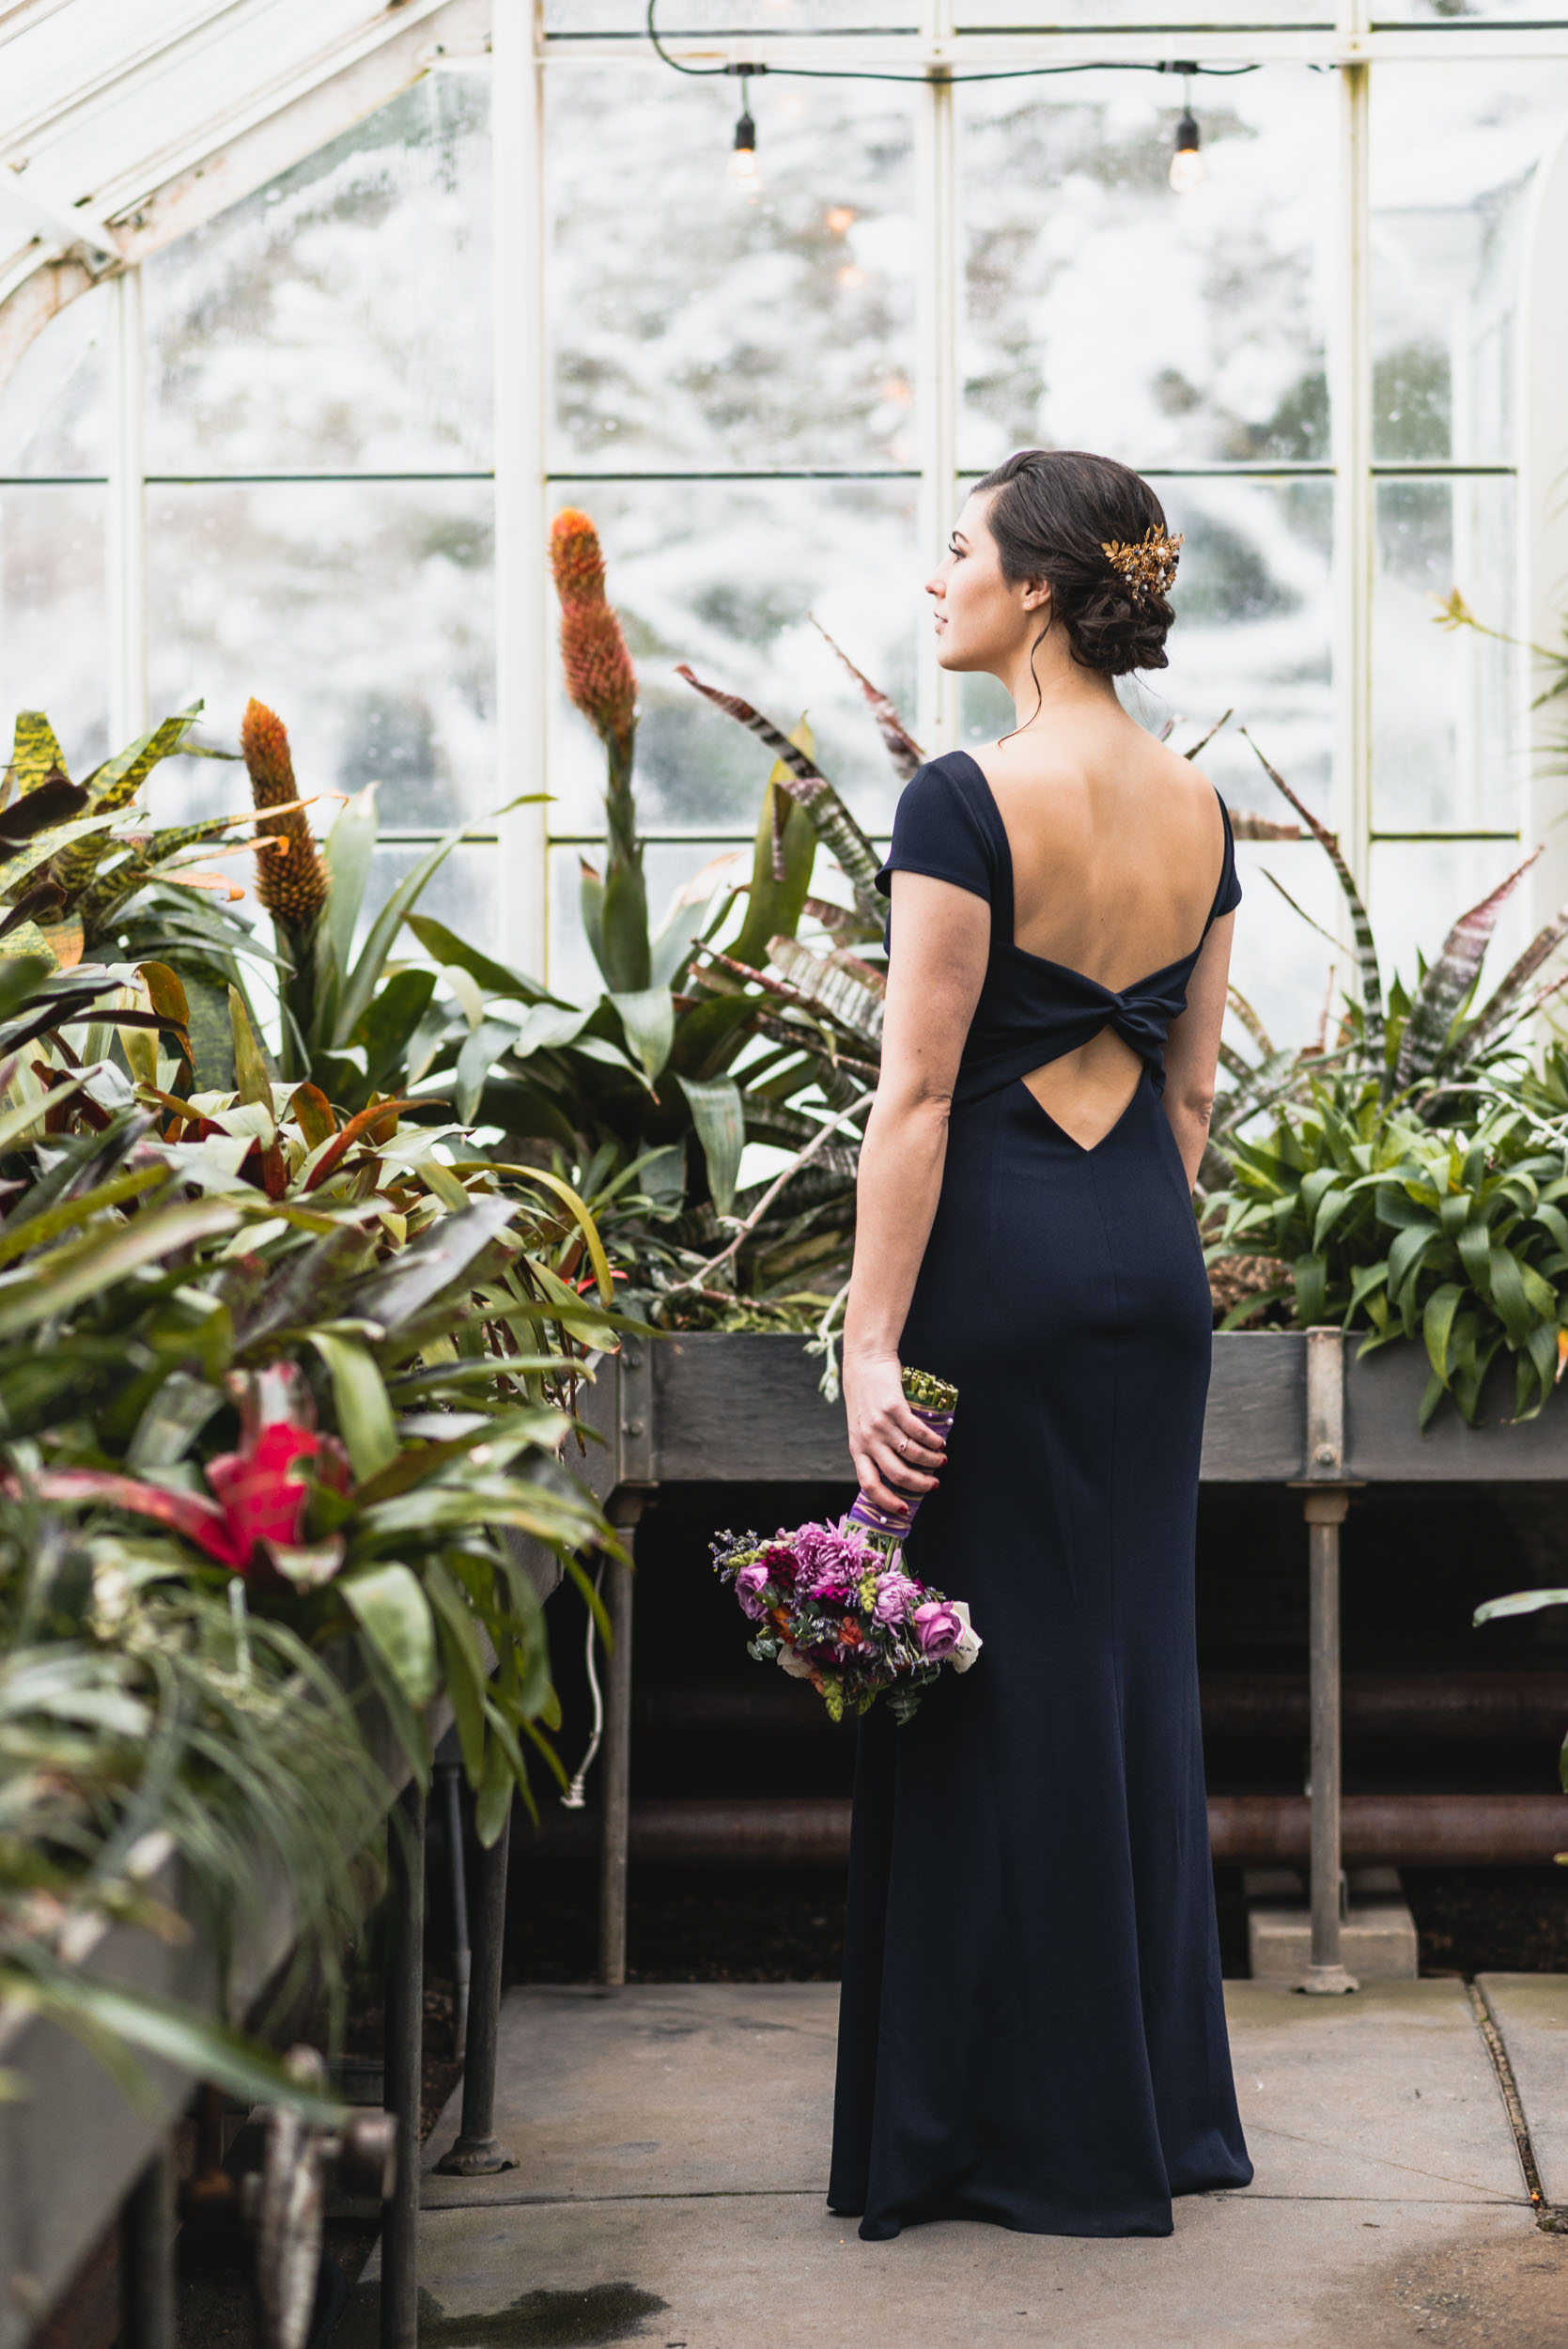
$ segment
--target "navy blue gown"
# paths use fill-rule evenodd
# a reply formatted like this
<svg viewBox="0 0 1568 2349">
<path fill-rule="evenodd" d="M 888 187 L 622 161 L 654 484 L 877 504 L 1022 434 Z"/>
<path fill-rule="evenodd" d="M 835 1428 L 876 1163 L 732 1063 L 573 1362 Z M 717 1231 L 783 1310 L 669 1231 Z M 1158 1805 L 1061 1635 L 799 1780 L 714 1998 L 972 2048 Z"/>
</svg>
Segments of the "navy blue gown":
<svg viewBox="0 0 1568 2349">
<path fill-rule="evenodd" d="M 968 1674 L 944 1673 L 905 1728 L 877 1705 L 859 1728 L 829 2204 L 880 2240 L 917 2221 L 961 2217 L 1043 2234 L 1169 2234 L 1172 2196 L 1250 2183 L 1222 2004 L 1200 1728 L 1193 1594 L 1196 1493 L 1212 1338 L 1209 1292 L 1186 1174 L 1160 1100 L 1163 1042 L 1201 949 L 1119 993 L 1013 943 L 1012 861 L 1001 815 L 978 764 L 955 752 L 927 763 L 904 789 L 879 890 L 894 869 L 936 875 L 990 901 L 989 963 L 956 1078 L 939 1202 L 902 1335 L 899 1357 L 959 1386 L 947 1464 L 908 1536 L 910 1571 L 970 1605 L 985 1651 Z M 1021 1080 L 1110 1024 L 1143 1066 L 1128 1107 L 1094 1148 L 1073 1142 Z M 1210 924 L 1240 898 L 1229 817 Z"/>
</svg>

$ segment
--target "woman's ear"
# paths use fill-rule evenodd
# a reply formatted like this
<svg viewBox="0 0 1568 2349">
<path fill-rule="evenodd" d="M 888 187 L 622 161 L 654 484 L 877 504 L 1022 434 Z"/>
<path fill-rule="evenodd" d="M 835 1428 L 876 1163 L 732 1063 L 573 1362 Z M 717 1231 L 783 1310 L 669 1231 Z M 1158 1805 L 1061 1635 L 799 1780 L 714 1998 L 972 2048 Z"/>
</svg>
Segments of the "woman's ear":
<svg viewBox="0 0 1568 2349">
<path fill-rule="evenodd" d="M 1043 578 L 1033 578 L 1024 582 L 1023 599 L 1023 609 L 1032 612 L 1044 608 L 1050 601 L 1050 591 L 1048 582 Z"/>
</svg>

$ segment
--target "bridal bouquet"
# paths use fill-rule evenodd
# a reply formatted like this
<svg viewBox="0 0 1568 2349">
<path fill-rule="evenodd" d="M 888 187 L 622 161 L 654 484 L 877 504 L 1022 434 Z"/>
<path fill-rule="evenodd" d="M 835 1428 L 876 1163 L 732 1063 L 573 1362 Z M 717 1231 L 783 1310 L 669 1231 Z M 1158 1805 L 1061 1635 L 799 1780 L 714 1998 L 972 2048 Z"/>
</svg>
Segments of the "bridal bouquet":
<svg viewBox="0 0 1568 2349">
<path fill-rule="evenodd" d="M 903 1570 L 903 1543 L 920 1502 L 914 1495 L 903 1519 L 886 1517 L 862 1492 L 838 1524 L 813 1522 L 767 1539 L 723 1531 L 710 1544 L 715 1569 L 733 1588 L 743 1611 L 758 1626 L 748 1651 L 758 1661 L 775 1661 L 790 1675 L 811 1680 L 837 1722 L 848 1708 L 863 1714 L 884 1690 L 896 1719 L 908 1722 L 944 1662 L 963 1672 L 973 1663 L 982 1643 L 970 1625 L 968 1606 L 923 1584 Z M 943 1439 L 952 1427 L 957 1390 L 919 1370 L 903 1370 L 904 1394 L 917 1416 Z"/>
</svg>

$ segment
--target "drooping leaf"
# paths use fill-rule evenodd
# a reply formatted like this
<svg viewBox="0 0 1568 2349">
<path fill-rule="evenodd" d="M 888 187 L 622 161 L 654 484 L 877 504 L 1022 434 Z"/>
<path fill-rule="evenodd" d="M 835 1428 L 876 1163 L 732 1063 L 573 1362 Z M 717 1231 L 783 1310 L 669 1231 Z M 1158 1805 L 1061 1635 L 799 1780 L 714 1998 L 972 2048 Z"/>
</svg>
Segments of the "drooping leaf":
<svg viewBox="0 0 1568 2349">
<path fill-rule="evenodd" d="M 675 1009 L 670 990 L 663 987 L 649 987 L 630 992 L 611 991 L 610 998 L 620 1019 L 629 1044 L 636 1055 L 651 1085 L 657 1080 L 668 1061 L 675 1035 Z"/>
<path fill-rule="evenodd" d="M 1267 760 L 1245 728 L 1241 729 L 1267 774 L 1297 813 L 1329 858 L 1350 912 L 1362 992 L 1365 1057 L 1372 1069 L 1382 1071 L 1386 1028 L 1381 978 L 1374 938 L 1367 911 L 1335 835 L 1328 832 Z"/>
<path fill-rule="evenodd" d="M 872 885 L 881 860 L 835 789 L 815 762 L 799 750 L 779 728 L 739 697 L 706 684 L 685 664 L 677 664 L 675 671 L 698 692 L 765 742 L 788 772 L 784 787 L 810 814 L 818 832 L 849 880 L 861 910 L 879 921 L 884 909 Z"/>
<path fill-rule="evenodd" d="M 367 1347 L 360 1340 L 322 1330 L 312 1330 L 309 1339 L 326 1365 L 332 1383 L 338 1424 L 357 1479 L 365 1482 L 396 1458 L 400 1445 L 382 1376 Z"/>
<path fill-rule="evenodd" d="M 862 690 L 875 718 L 883 744 L 900 782 L 907 782 L 924 761 L 924 754 L 906 728 L 892 700 L 864 676 L 813 614 L 807 614 L 830 648 Z"/>
<path fill-rule="evenodd" d="M 1489 1621 L 1505 1617 L 1534 1612 L 1550 1606 L 1568 1605 L 1568 1588 L 1544 1588 L 1512 1594 L 1485 1602 L 1477 1607 L 1472 1617 L 1472 1625 L 1478 1626 Z"/>
<path fill-rule="evenodd" d="M 746 1137 L 745 1111 L 739 1087 L 732 1078 L 720 1077 L 700 1081 L 681 1076 L 676 1078 L 691 1108 L 694 1127 L 705 1156 L 710 1193 L 719 1215 L 727 1216 L 733 1212 L 736 1188 Z"/>
<path fill-rule="evenodd" d="M 431 1702 L 439 1685 L 439 1666 L 432 1613 L 418 1578 L 406 1564 L 390 1563 L 341 1577 L 337 1586 L 364 1631 L 394 1676 L 409 1705 L 418 1712 Z"/>
</svg>

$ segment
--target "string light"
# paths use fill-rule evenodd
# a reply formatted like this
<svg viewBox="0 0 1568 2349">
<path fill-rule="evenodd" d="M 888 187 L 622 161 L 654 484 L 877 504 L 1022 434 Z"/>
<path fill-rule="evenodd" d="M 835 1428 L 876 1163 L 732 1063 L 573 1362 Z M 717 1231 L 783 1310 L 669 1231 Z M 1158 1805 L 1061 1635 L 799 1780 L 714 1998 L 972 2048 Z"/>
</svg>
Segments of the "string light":
<svg viewBox="0 0 1568 2349">
<path fill-rule="evenodd" d="M 1176 128 L 1173 150 L 1169 170 L 1170 184 L 1176 193 L 1185 194 L 1192 192 L 1205 177 L 1206 165 L 1201 150 L 1199 127 L 1190 108 L 1190 87 L 1189 70 L 1183 70 L 1189 73 L 1184 86 L 1184 110 Z"/>
<path fill-rule="evenodd" d="M 732 178 L 747 194 L 755 194 L 761 185 L 756 152 L 756 126 L 749 109 L 748 73 L 741 76 L 741 113 L 735 127 L 731 162 Z"/>
<path fill-rule="evenodd" d="M 876 82 L 924 86 L 1045 78 L 1085 72 L 1146 71 L 1182 75 L 1187 89 L 1169 171 L 1170 183 L 1178 193 L 1188 194 L 1205 177 L 1206 167 L 1200 147 L 1200 130 L 1189 105 L 1190 78 L 1199 73 L 1224 78 L 1259 71 L 1258 64 L 1221 66 L 1122 59 L 1077 62 L 1065 65 L 1004 68 L 958 74 L 942 68 L 912 73 L 882 70 L 790 67 L 753 61 L 742 64 L 690 65 L 670 54 L 660 39 L 655 22 L 656 0 L 646 0 L 646 35 L 660 61 L 675 71 L 694 78 L 723 76 L 740 79 L 743 109 L 736 126 L 732 155 L 732 174 L 749 192 L 757 188 L 756 127 L 748 108 L 746 92 L 749 80 L 766 73 L 798 79 Z"/>
</svg>

